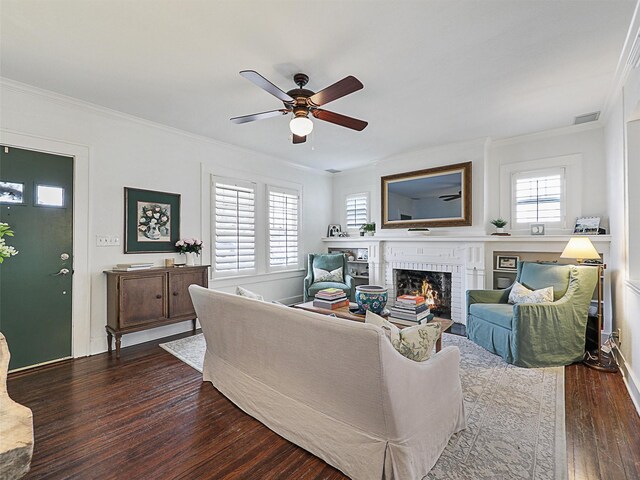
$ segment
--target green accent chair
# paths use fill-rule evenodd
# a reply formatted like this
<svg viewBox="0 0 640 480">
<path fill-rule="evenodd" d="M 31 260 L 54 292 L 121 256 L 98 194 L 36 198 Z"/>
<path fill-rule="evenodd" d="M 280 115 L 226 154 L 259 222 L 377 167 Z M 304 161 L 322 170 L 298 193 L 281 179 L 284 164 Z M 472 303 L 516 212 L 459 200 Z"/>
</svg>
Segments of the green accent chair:
<svg viewBox="0 0 640 480">
<path fill-rule="evenodd" d="M 585 342 L 588 310 L 598 279 L 598 269 L 592 266 L 583 266 L 520 262 L 517 268 L 516 281 L 533 290 L 554 286 L 554 301 L 540 304 L 509 304 L 508 299 L 512 286 L 504 290 L 467 290 L 467 335 L 469 339 L 491 352 L 500 356 L 508 363 L 523 367 L 538 367 L 563 366 L 582 360 L 585 352 Z"/>
<path fill-rule="evenodd" d="M 345 254 L 308 254 L 308 273 L 304 280 L 304 301 L 306 302 L 314 299 L 317 292 L 323 289 L 330 288 L 338 288 L 342 289 L 350 300 L 353 300 L 355 293 L 355 286 L 353 277 L 347 274 L 347 259 Z M 344 282 L 314 282 L 313 267 L 331 271 L 343 266 L 343 274 Z"/>
</svg>

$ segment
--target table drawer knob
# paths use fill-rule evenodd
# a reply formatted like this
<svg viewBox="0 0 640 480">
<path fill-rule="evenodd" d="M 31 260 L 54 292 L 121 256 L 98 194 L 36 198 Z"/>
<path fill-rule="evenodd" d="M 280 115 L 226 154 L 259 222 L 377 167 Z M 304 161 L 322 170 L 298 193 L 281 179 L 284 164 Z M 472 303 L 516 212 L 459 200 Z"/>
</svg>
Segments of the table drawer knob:
<svg viewBox="0 0 640 480">
<path fill-rule="evenodd" d="M 177 292 L 173 292 L 173 296 L 177 296 L 180 294 Z"/>
<path fill-rule="evenodd" d="M 156 297 L 157 299 L 161 299 L 162 297 L 162 295 L 161 294 L 157 294 Z"/>
</svg>

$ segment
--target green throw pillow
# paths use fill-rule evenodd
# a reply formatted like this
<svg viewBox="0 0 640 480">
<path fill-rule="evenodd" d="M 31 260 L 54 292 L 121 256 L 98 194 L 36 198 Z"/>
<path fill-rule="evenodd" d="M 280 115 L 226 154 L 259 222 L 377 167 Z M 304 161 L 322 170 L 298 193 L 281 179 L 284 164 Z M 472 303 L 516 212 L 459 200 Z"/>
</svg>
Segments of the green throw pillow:
<svg viewBox="0 0 640 480">
<path fill-rule="evenodd" d="M 421 324 L 401 329 L 395 325 L 378 315 L 368 310 L 366 313 L 365 323 L 372 324 L 382 328 L 396 350 L 407 358 L 419 362 L 425 361 L 429 359 L 435 344 L 441 333 L 441 327 L 439 323 L 431 323 Z"/>
</svg>

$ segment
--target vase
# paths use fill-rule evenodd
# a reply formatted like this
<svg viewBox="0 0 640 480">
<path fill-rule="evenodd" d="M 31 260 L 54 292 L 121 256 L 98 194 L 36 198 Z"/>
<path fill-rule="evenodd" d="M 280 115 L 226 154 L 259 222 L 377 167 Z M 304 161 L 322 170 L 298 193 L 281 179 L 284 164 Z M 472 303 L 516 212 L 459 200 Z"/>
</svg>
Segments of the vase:
<svg viewBox="0 0 640 480">
<path fill-rule="evenodd" d="M 356 287 L 356 291 L 355 298 L 361 310 L 370 310 L 374 313 L 378 314 L 382 313 L 386 305 L 388 298 L 388 290 L 386 287 L 374 285 L 362 285 Z"/>
<path fill-rule="evenodd" d="M 365 234 L 367 235 L 365 236 L 374 236 L 375 232 L 371 231 L 367 231 Z"/>
<path fill-rule="evenodd" d="M 196 265 L 196 254 L 192 252 L 187 252 L 186 254 L 185 252 L 186 260 L 186 265 L 188 266 L 192 266 Z"/>
<path fill-rule="evenodd" d="M 498 234 L 504 233 L 504 227 L 497 227 L 496 229 L 496 233 L 500 233 Z"/>
</svg>

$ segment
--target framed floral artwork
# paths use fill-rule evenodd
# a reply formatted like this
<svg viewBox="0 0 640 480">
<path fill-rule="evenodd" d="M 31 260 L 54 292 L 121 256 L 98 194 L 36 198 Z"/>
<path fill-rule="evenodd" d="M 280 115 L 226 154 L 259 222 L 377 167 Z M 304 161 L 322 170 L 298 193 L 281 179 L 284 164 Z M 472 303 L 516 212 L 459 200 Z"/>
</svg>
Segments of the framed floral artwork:
<svg viewBox="0 0 640 480">
<path fill-rule="evenodd" d="M 125 201 L 125 253 L 143 253 L 176 252 L 175 244 L 180 237 L 180 194 L 177 194 L 124 187 Z"/>
</svg>

